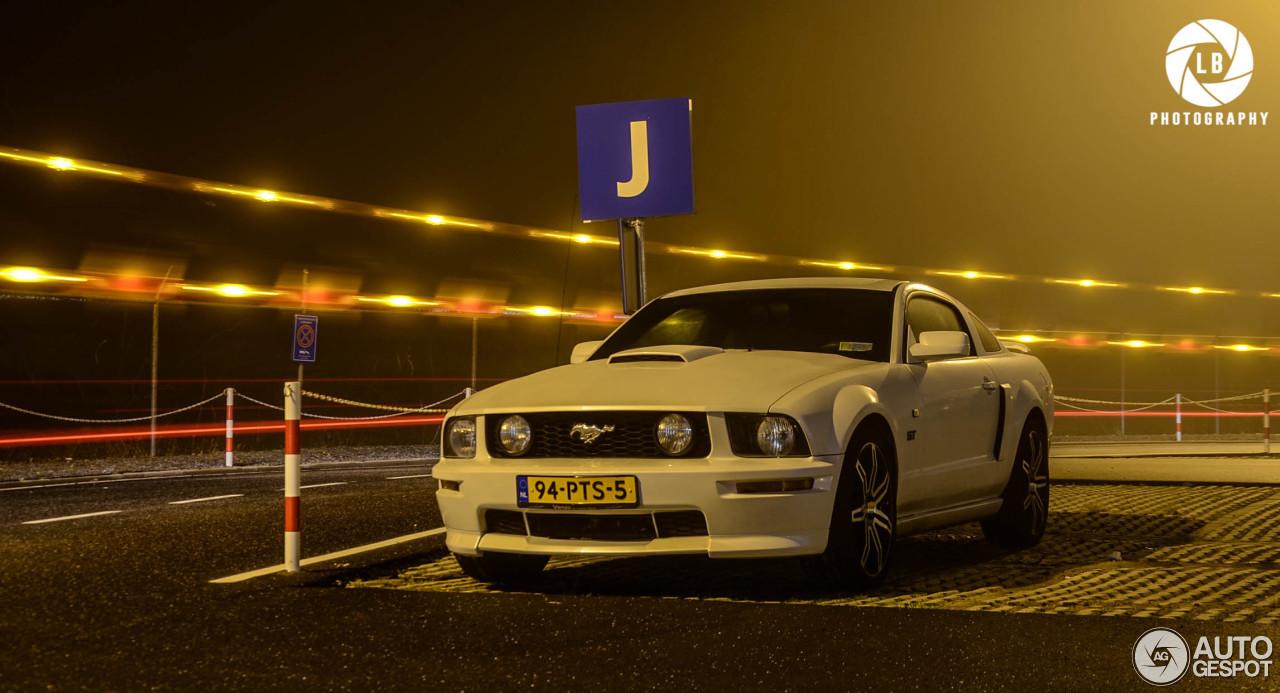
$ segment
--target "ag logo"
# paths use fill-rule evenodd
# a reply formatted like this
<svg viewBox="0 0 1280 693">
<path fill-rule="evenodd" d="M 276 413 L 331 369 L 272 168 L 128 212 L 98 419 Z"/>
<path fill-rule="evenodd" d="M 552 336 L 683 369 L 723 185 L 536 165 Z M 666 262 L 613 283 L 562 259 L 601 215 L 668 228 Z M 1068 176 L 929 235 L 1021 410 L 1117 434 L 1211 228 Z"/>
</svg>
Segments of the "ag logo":
<svg viewBox="0 0 1280 693">
<path fill-rule="evenodd" d="M 1183 637 L 1175 631 L 1165 628 L 1154 628 L 1147 631 L 1138 639 L 1133 648 L 1132 659 L 1135 670 L 1145 682 L 1158 686 L 1170 685 L 1181 679 L 1188 669 L 1190 654 L 1187 643 Z"/>
<path fill-rule="evenodd" d="M 1221 106 L 1234 100 L 1243 92 L 1249 83 L 1253 69 L 1253 55 L 1249 42 L 1234 26 L 1220 20 L 1204 19 L 1187 25 L 1176 34 L 1169 45 L 1166 58 L 1166 72 L 1171 85 L 1183 99 L 1195 105 L 1209 108 Z"/>
</svg>

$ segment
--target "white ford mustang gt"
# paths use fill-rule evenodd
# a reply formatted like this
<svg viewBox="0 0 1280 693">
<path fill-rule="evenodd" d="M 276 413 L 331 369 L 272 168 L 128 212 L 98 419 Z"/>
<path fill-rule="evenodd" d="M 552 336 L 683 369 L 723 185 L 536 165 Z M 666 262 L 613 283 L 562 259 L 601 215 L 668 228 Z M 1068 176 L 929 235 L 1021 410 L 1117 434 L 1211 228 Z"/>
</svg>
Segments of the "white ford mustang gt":
<svg viewBox="0 0 1280 693">
<path fill-rule="evenodd" d="M 459 403 L 445 419 L 442 458 L 433 470 L 449 546 L 467 575 L 490 582 L 517 581 L 541 570 L 550 555 L 607 555 L 702 554 L 719 558 L 806 556 L 818 574 L 840 587 L 872 587 L 884 577 L 897 536 L 979 519 L 989 540 L 1015 547 L 1033 546 L 1045 532 L 1049 496 L 1048 443 L 1054 408 L 1051 379 L 1042 364 L 1019 344 L 1003 345 L 973 314 L 948 295 L 924 285 L 888 280 L 815 278 L 738 282 L 677 291 L 650 302 L 605 340 L 578 345 L 569 364 L 500 384 Z"/>
</svg>

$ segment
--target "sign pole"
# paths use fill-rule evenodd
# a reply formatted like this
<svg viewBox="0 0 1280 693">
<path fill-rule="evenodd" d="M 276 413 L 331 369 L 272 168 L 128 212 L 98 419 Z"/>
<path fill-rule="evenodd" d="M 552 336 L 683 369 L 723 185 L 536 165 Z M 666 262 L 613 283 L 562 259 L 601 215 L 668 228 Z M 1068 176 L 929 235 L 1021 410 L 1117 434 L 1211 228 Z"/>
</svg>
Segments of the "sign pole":
<svg viewBox="0 0 1280 693">
<path fill-rule="evenodd" d="M 619 252 L 623 300 L 623 313 L 629 315 L 635 313 L 646 301 L 646 281 L 644 235 L 644 220 L 640 218 L 620 218 L 619 223 Z"/>
<path fill-rule="evenodd" d="M 302 274 L 301 308 L 301 312 L 305 315 L 307 308 L 308 270 L 304 268 Z M 300 387 L 303 380 L 303 376 L 305 361 L 300 361 L 298 365 L 298 372 L 297 381 Z"/>
</svg>

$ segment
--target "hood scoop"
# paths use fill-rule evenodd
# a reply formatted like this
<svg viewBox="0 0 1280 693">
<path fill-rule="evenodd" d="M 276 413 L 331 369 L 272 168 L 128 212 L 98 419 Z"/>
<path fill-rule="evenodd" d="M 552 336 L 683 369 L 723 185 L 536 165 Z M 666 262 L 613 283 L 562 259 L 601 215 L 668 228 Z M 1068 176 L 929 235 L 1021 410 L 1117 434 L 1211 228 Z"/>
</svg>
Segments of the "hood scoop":
<svg viewBox="0 0 1280 693">
<path fill-rule="evenodd" d="M 683 345 L 668 345 L 655 347 L 645 347 L 627 350 L 616 353 L 609 360 L 609 364 L 618 364 L 648 362 L 667 362 L 686 363 L 721 353 L 725 350 L 718 347 Z"/>
</svg>

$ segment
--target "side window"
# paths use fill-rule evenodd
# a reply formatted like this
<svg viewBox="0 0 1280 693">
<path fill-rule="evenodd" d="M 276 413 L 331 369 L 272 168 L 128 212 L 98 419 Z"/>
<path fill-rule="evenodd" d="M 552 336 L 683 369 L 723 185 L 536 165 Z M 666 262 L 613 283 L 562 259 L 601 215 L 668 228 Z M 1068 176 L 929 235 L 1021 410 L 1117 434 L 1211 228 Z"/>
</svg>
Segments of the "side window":
<svg viewBox="0 0 1280 693">
<path fill-rule="evenodd" d="M 968 333 L 960 314 L 954 307 L 940 300 L 925 296 L 910 298 L 906 309 L 907 335 L 906 346 L 917 343 L 920 334 L 932 331 L 959 331 Z M 976 349 L 970 336 L 970 356 L 976 355 Z"/>
<path fill-rule="evenodd" d="M 978 318 L 970 312 L 969 316 L 971 321 L 974 326 L 985 351 L 988 352 L 997 352 L 1002 349 L 996 337 L 984 323 Z"/>
</svg>

